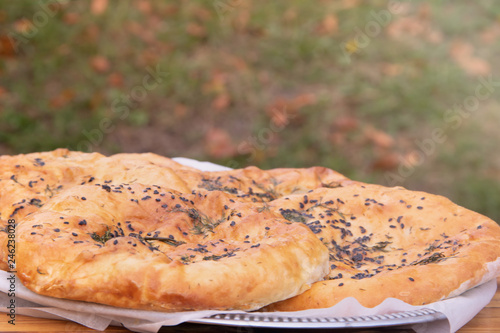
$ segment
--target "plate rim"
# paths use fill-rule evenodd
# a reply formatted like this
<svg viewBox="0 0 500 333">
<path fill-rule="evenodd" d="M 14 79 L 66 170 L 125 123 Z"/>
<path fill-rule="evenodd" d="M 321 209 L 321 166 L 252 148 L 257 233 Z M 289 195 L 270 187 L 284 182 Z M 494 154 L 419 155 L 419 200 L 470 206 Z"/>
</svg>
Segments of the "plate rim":
<svg viewBox="0 0 500 333">
<path fill-rule="evenodd" d="M 263 313 L 235 313 L 217 314 L 204 318 L 187 321 L 190 323 L 240 327 L 279 328 L 293 328 L 297 329 L 326 328 L 330 329 L 337 328 L 362 328 L 377 327 L 396 326 L 418 324 L 442 320 L 447 318 L 443 313 L 429 308 L 423 308 L 414 310 L 395 312 L 384 314 L 338 317 L 313 317 L 309 316 L 299 317 L 294 317 L 283 315 L 271 315 Z"/>
</svg>

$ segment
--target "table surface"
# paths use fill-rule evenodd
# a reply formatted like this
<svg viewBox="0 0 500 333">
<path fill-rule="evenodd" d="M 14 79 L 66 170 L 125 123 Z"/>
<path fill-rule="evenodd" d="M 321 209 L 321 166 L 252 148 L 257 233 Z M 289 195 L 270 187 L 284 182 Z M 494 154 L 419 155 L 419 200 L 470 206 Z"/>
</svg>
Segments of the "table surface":
<svg viewBox="0 0 500 333">
<path fill-rule="evenodd" d="M 72 322 L 29 317 L 20 315 L 16 315 L 16 326 L 7 323 L 7 319 L 0 321 L 0 332 L 51 332 L 55 333 L 70 332 L 98 332 L 88 328 Z M 468 333 L 477 332 L 481 333 L 488 332 L 500 332 L 500 277 L 497 281 L 498 286 L 496 294 L 490 303 L 474 318 L 461 329 L 457 332 L 462 333 Z M 213 326 L 186 324 L 170 328 L 164 328 L 159 332 L 197 332 L 201 331 L 206 332 L 270 332 L 271 330 L 262 329 L 258 330 L 254 329 L 245 330 L 245 328 L 225 328 Z M 376 328 L 378 329 L 344 330 L 330 330 L 330 332 L 340 333 L 343 332 L 396 332 L 400 333 L 413 332 L 411 329 L 399 328 Z M 110 326 L 104 332 L 131 332 L 125 328 Z M 315 330 L 315 332 L 325 332 L 328 330 Z"/>
</svg>

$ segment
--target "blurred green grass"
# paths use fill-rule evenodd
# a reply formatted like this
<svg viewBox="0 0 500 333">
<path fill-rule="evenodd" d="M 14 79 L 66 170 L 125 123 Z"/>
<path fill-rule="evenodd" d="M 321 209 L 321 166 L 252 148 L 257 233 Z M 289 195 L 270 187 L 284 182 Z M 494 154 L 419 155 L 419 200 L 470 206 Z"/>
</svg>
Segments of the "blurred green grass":
<svg viewBox="0 0 500 333">
<path fill-rule="evenodd" d="M 500 135 L 495 125 L 499 123 L 499 86 L 455 127 L 445 116 L 457 104 L 474 95 L 481 78 L 498 78 L 498 54 L 500 47 L 500 4 L 494 1 L 470 2 L 403 2 L 399 11 L 382 24 L 375 18 L 388 11 L 387 2 L 323 1 L 312 3 L 298 0 L 255 3 L 243 0 L 173 1 L 154 2 L 149 0 L 110 2 L 96 0 L 88 2 L 70 1 L 35 1 L 19 0 L 0 7 L 0 153 L 13 154 L 54 149 L 60 147 L 106 153 L 151 151 L 167 156 L 184 156 L 239 167 L 253 164 L 263 168 L 323 165 L 358 180 L 405 187 L 445 195 L 460 204 L 500 221 Z M 443 129 L 446 139 L 434 146 L 432 153 L 424 154 L 417 143 L 431 139 L 434 129 Z M 161 82 L 152 89 L 145 89 L 144 79 L 158 68 L 162 71 Z"/>
</svg>

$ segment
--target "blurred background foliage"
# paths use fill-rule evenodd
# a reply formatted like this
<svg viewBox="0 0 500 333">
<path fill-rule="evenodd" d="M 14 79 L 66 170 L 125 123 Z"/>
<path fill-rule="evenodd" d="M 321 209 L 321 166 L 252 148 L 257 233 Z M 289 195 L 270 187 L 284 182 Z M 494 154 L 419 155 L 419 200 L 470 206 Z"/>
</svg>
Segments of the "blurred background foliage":
<svg viewBox="0 0 500 333">
<path fill-rule="evenodd" d="M 404 187 L 445 195 L 462 205 L 500 221 L 500 77 L 499 73 L 500 29 L 500 3 L 496 1 L 402 1 L 389 8 L 387 1 L 254 1 L 244 0 L 174 1 L 133 0 L 114 1 L 22 0 L 0 0 L 0 154 L 14 154 L 50 150 L 59 147 L 110 154 L 120 152 L 153 152 L 170 157 L 183 156 L 238 167 L 257 164 L 260 168 L 326 166 L 357 180 Z"/>
</svg>

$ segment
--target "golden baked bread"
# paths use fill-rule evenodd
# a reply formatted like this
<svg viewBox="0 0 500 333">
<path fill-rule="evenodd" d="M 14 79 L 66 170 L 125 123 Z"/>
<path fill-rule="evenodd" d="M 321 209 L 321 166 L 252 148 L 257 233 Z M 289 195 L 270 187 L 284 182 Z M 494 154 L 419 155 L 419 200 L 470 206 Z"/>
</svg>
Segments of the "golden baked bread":
<svg viewBox="0 0 500 333">
<path fill-rule="evenodd" d="M 376 306 L 389 296 L 416 305 L 421 305 L 457 295 L 500 274 L 500 227 L 488 218 L 458 206 L 445 198 L 426 193 L 355 182 L 330 169 L 319 167 L 304 169 L 285 168 L 262 170 L 255 167 L 225 171 L 203 172 L 155 154 L 119 154 L 108 157 L 95 153 L 89 154 L 59 149 L 52 152 L 0 157 L 0 231 L 11 217 L 16 220 L 16 261 L 20 279 L 31 289 L 44 295 L 95 302 L 123 307 L 169 311 L 210 309 L 234 309 L 253 310 L 263 306 L 266 311 L 290 311 L 333 306 L 346 297 L 355 297 L 363 306 Z M 7 269 L 7 232 L 0 233 L 0 269 Z"/>
<path fill-rule="evenodd" d="M 18 228 L 17 273 L 23 284 L 37 293 L 50 296 L 106 304 L 119 307 L 166 311 L 214 309 L 234 309 L 255 310 L 267 304 L 299 294 L 328 273 L 328 251 L 309 229 L 302 225 L 289 223 L 281 217 L 263 212 L 255 214 L 251 205 L 235 203 L 231 195 L 218 191 L 205 193 L 184 194 L 155 185 L 128 185 L 96 184 L 75 186 L 55 196 L 36 212 L 26 216 Z"/>
<path fill-rule="evenodd" d="M 256 202 L 268 202 L 290 194 L 301 193 L 320 187 L 336 187 L 348 179 L 342 175 L 330 169 L 321 167 L 301 168 L 280 168 L 268 170 L 262 170 L 256 167 L 252 166 L 247 168 L 224 171 L 203 172 L 190 170 L 182 170 L 176 169 L 175 172 L 185 181 L 187 186 L 192 190 L 221 191 L 234 195 L 241 201 Z"/>
<path fill-rule="evenodd" d="M 66 149 L 58 149 L 54 151 L 12 156 L 0 156 L 0 230 L 4 230 L 8 219 L 15 219 L 17 223 L 27 215 L 36 211 L 46 203 L 51 197 L 64 190 L 80 184 L 90 184 L 98 182 L 115 183 L 131 183 L 135 182 L 148 184 L 153 183 L 184 192 L 189 191 L 184 182 L 167 166 L 182 167 L 177 163 L 167 158 L 152 154 L 120 154 L 109 157 L 96 153 L 89 153 L 73 152 Z M 4 232 L 0 232 L 0 269 L 7 269 L 6 253 L 7 249 L 6 243 L 8 235 Z"/>
<path fill-rule="evenodd" d="M 500 274 L 500 226 L 486 217 L 456 205 L 446 198 L 422 192 L 410 191 L 399 187 L 393 188 L 352 182 L 336 189 L 318 189 L 302 195 L 293 195 L 279 199 L 267 204 L 266 209 L 280 214 L 289 221 L 307 225 L 329 249 L 331 269 L 328 280 L 315 283 L 311 289 L 296 297 L 270 305 L 264 309 L 270 311 L 290 311 L 330 307 L 347 297 L 355 297 L 363 306 L 372 307 L 378 305 L 386 298 L 393 297 L 414 305 L 423 305 L 457 295 Z"/>
</svg>

